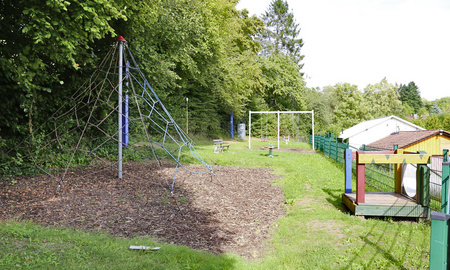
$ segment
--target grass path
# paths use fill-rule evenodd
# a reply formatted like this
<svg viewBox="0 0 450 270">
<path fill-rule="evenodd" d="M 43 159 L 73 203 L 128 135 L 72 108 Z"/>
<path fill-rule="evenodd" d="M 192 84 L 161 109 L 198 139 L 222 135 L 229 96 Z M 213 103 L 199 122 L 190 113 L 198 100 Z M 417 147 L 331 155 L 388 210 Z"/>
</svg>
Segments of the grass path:
<svg viewBox="0 0 450 270">
<path fill-rule="evenodd" d="M 389 219 L 365 219 L 350 215 L 341 203 L 341 197 L 344 187 L 344 176 L 343 169 L 340 165 L 320 154 L 302 154 L 286 152 L 275 152 L 274 158 L 268 158 L 266 151 L 246 150 L 247 144 L 235 145 L 236 150 L 220 156 L 219 162 L 242 163 L 248 166 L 265 166 L 274 168 L 274 173 L 284 175 L 277 182 L 284 190 L 288 210 L 286 216 L 276 223 L 272 243 L 272 250 L 259 262 L 251 266 L 260 269 L 427 269 L 429 257 L 429 243 L 430 228 L 429 224 L 406 221 L 393 221 Z"/>
<path fill-rule="evenodd" d="M 284 189 L 287 214 L 273 225 L 272 238 L 267 244 L 269 249 L 262 259 L 250 262 L 231 254 L 213 255 L 174 245 L 160 244 L 149 238 L 122 239 L 110 237 L 104 234 L 95 234 L 65 229 L 47 229 L 28 223 L 0 222 L 0 268 L 5 269 L 26 268 L 107 269 L 427 269 L 429 257 L 429 241 L 430 227 L 428 223 L 420 223 L 405 221 L 393 221 L 389 219 L 365 219 L 349 215 L 340 203 L 344 182 L 343 168 L 321 154 L 302 154 L 276 151 L 273 158 L 268 158 L 268 151 L 247 150 L 248 144 L 233 142 L 228 152 L 212 154 L 212 145 L 198 147 L 200 152 L 205 151 L 220 164 L 234 166 L 268 167 L 273 168 L 273 173 L 284 176 L 275 182 Z M 159 252 L 131 252 L 125 248 L 130 245 L 162 246 Z M 258 142 L 251 146 L 258 147 Z M 298 146 L 309 147 L 305 144 Z"/>
</svg>

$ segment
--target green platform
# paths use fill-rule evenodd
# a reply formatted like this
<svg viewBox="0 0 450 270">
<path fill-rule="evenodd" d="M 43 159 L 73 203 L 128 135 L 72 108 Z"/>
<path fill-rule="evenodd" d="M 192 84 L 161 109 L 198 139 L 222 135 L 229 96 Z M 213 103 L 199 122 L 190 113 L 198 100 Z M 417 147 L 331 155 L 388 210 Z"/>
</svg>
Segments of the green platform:
<svg viewBox="0 0 450 270">
<path fill-rule="evenodd" d="M 353 214 L 359 216 L 375 216 L 398 217 L 404 217 L 427 218 L 429 217 L 429 208 L 416 203 L 416 201 L 401 194 L 391 193 L 367 192 L 365 195 L 365 203 L 357 204 L 356 201 L 356 193 L 346 193 L 342 194 L 342 201 Z"/>
</svg>

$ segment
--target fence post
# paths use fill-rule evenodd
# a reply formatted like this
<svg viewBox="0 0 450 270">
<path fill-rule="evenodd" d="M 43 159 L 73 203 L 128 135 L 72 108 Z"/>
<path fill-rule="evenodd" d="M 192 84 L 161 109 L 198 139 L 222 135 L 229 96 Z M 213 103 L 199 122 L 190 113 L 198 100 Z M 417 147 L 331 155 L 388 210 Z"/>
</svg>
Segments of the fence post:
<svg viewBox="0 0 450 270">
<path fill-rule="evenodd" d="M 431 212 L 431 225 L 430 248 L 430 269 L 447 269 L 448 251 L 448 234 L 450 214 L 435 212 Z"/>
<path fill-rule="evenodd" d="M 444 150 L 442 169 L 442 186 L 441 209 L 441 213 L 437 212 L 431 212 L 431 225 L 430 248 L 430 269 L 447 269 L 448 263 L 448 252 L 449 230 L 449 222 L 450 216 L 448 212 L 448 194 L 449 184 L 450 164 L 448 161 L 448 150 Z"/>
<path fill-rule="evenodd" d="M 346 149 L 344 150 L 345 170 L 345 193 L 351 193 L 352 191 L 352 150 L 350 149 Z"/>
<path fill-rule="evenodd" d="M 338 161 L 339 149 L 339 144 L 336 138 L 335 144 L 336 148 L 335 146 L 335 159 L 336 163 Z"/>
<path fill-rule="evenodd" d="M 417 181 L 416 182 L 416 189 L 417 195 L 416 193 L 417 202 L 423 206 L 428 207 L 430 203 L 429 194 L 429 180 L 430 174 L 429 167 L 425 164 L 418 164 L 417 166 L 416 177 Z"/>
<path fill-rule="evenodd" d="M 328 151 L 328 155 L 330 158 L 332 154 L 331 150 L 332 144 L 332 137 L 330 137 L 328 142 L 329 146 Z"/>
<path fill-rule="evenodd" d="M 448 201 L 449 179 L 450 171 L 450 163 L 448 162 L 443 162 L 442 167 L 442 177 L 441 196 L 441 212 L 449 214 Z"/>
</svg>

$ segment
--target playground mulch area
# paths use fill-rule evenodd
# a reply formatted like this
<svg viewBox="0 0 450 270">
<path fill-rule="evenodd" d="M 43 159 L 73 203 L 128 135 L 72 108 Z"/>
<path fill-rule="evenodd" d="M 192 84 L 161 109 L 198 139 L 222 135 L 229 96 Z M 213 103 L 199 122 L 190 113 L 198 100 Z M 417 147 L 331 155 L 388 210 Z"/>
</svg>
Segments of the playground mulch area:
<svg viewBox="0 0 450 270">
<path fill-rule="evenodd" d="M 164 165 L 161 170 L 157 165 L 131 162 L 124 164 L 124 174 L 122 179 L 118 179 L 115 172 L 111 169 L 95 172 L 86 167 L 70 173 L 66 177 L 60 192 L 55 196 L 57 181 L 42 176 L 24 177 L 16 182 L 0 181 L 0 219 L 31 220 L 47 226 L 61 226 L 71 228 L 106 231 L 115 236 L 126 237 L 141 235 L 156 237 L 161 241 L 188 246 L 195 249 L 206 250 L 216 253 L 232 252 L 250 259 L 260 257 L 266 246 L 265 240 L 267 240 L 275 220 L 285 214 L 283 195 L 281 188 L 271 182 L 280 176 L 273 175 L 268 168 L 221 167 L 214 177 L 209 174 L 194 174 L 182 169 L 178 169 L 173 198 L 168 188 L 172 181 L 174 169 Z M 205 169 L 190 165 L 190 169 L 196 171 Z M 146 245 L 144 240 L 135 245 Z"/>
</svg>

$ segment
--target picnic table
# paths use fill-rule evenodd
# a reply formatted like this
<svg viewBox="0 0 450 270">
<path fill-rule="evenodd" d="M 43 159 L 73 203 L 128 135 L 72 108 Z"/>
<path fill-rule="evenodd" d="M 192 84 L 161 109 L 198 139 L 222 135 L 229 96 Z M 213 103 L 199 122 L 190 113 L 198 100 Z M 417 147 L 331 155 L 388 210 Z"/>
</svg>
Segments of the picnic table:
<svg viewBox="0 0 450 270">
<path fill-rule="evenodd" d="M 230 146 L 230 144 L 224 144 L 222 139 L 214 139 L 213 142 L 214 149 L 214 153 L 218 153 L 223 152 L 224 148 L 226 148 L 228 150 Z"/>
</svg>

